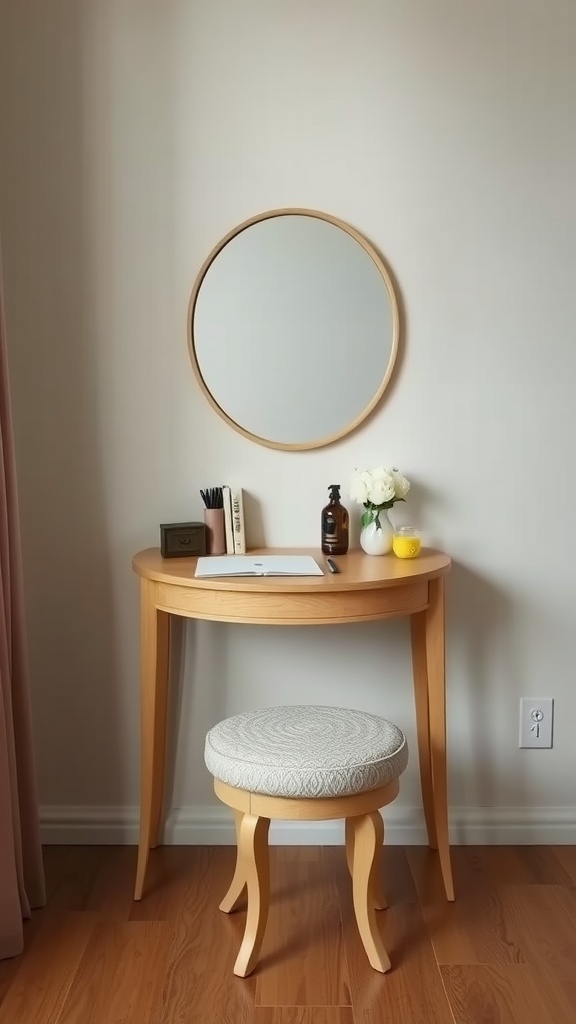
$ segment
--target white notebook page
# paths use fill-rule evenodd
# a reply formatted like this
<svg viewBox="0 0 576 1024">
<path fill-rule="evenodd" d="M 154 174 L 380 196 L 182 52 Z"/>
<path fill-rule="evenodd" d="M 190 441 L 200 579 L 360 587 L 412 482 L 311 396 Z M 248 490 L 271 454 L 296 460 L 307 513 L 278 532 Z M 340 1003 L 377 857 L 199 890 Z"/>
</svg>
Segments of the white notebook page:
<svg viewBox="0 0 576 1024">
<path fill-rule="evenodd" d="M 202 578 L 224 576 L 321 576 L 325 574 L 313 557 L 308 555 L 248 555 L 202 556 L 198 558 L 194 577 Z"/>
</svg>

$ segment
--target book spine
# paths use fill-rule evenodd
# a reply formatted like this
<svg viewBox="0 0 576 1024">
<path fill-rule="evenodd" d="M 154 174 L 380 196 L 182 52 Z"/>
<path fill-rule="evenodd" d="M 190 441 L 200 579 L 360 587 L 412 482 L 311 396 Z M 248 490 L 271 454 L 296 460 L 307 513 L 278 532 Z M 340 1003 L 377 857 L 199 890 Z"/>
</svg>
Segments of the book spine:
<svg viewBox="0 0 576 1024">
<path fill-rule="evenodd" d="M 231 490 L 229 486 L 223 486 L 222 490 L 223 494 L 224 520 L 225 524 L 226 554 L 235 554 L 233 526 L 232 519 L 232 513 Z"/>
<path fill-rule="evenodd" d="M 234 543 L 234 554 L 246 554 L 246 549 L 243 500 L 242 488 L 231 491 L 232 516 Z"/>
</svg>

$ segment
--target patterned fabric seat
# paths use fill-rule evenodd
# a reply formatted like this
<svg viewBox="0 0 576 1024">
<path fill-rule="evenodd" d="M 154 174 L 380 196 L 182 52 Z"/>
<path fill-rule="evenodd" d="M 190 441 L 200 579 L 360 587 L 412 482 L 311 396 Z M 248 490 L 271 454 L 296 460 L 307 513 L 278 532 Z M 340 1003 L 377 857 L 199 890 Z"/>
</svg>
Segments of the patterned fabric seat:
<svg viewBox="0 0 576 1024">
<path fill-rule="evenodd" d="M 234 787 L 272 796 L 312 798 L 346 796 L 378 788 L 400 776 L 407 766 L 408 751 L 406 738 L 397 726 L 378 716 L 357 710 L 320 706 L 284 706 L 246 712 L 221 721 L 207 733 L 204 762 L 213 776 Z"/>
</svg>

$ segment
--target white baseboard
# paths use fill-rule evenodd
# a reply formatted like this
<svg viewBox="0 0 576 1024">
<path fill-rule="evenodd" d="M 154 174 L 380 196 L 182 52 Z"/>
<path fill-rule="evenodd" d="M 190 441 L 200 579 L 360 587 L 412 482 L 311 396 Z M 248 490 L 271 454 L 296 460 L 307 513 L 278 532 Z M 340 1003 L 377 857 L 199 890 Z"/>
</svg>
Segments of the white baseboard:
<svg viewBox="0 0 576 1024">
<path fill-rule="evenodd" d="M 453 808 L 450 812 L 450 840 L 455 845 L 477 845 L 576 844 L 576 806 L 555 807 L 485 807 Z M 138 808 L 134 806 L 45 806 L 40 809 L 41 835 L 44 844 L 108 844 L 133 845 L 138 841 Z M 231 814 L 223 807 L 190 806 L 172 811 L 166 823 L 163 842 L 170 845 L 234 845 L 235 837 Z M 342 822 L 272 822 L 269 841 L 275 845 L 340 845 L 343 839 Z M 397 806 L 386 809 L 386 843 L 393 845 L 425 845 L 427 840 L 421 808 Z"/>
</svg>

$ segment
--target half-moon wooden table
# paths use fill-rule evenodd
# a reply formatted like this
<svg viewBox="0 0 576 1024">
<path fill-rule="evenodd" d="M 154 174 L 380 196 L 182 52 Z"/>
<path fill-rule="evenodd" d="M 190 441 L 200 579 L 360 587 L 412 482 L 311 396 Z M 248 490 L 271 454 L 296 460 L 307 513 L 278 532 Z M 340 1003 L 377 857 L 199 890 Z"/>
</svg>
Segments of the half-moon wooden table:
<svg viewBox="0 0 576 1024">
<path fill-rule="evenodd" d="M 444 577 L 452 564 L 447 554 L 431 549 L 423 549 L 418 559 L 402 560 L 393 555 L 369 556 L 356 549 L 336 558 L 340 573 L 329 573 L 324 556 L 316 549 L 257 549 L 260 554 L 311 554 L 326 573 L 317 577 L 235 577 L 195 579 L 195 558 L 162 559 L 158 547 L 135 554 L 132 567 L 140 577 L 141 609 L 141 780 L 139 845 L 134 899 L 141 900 L 150 849 L 159 844 L 165 766 L 169 664 L 169 627 L 171 615 L 215 621 L 289 626 L 354 623 L 398 616 L 410 616 L 413 677 L 422 798 L 430 848 L 437 849 L 447 900 L 454 899 L 448 832 L 446 762 Z"/>
</svg>

